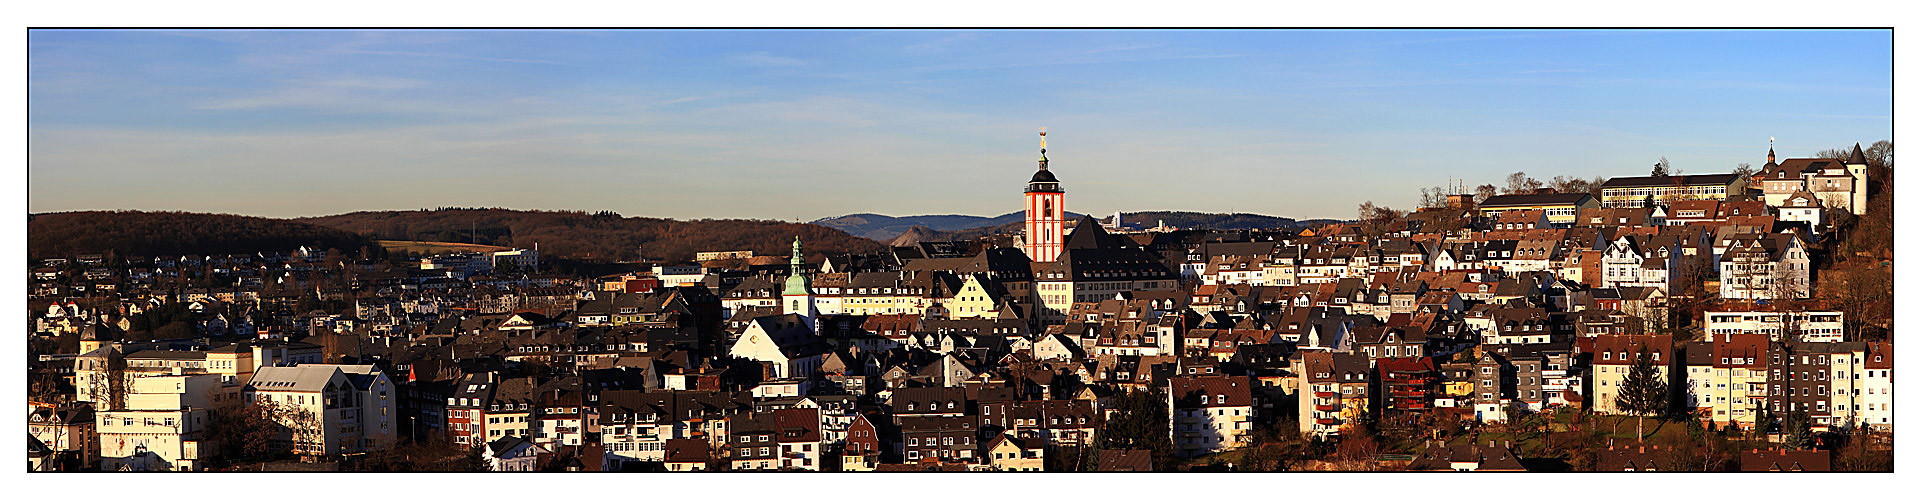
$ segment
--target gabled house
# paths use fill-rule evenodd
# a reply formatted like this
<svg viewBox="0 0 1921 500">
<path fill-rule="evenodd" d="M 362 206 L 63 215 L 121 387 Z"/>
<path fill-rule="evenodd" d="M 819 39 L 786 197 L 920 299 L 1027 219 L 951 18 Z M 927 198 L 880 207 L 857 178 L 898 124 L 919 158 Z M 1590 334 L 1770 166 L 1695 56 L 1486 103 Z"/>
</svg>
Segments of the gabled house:
<svg viewBox="0 0 1921 500">
<path fill-rule="evenodd" d="M 1731 238 L 1728 249 L 1721 254 L 1719 265 L 1721 280 L 1720 296 L 1725 299 L 1768 300 L 1800 299 L 1809 297 L 1813 288 L 1810 273 L 1812 262 L 1801 239 L 1790 234 L 1768 234 Z"/>
<path fill-rule="evenodd" d="M 822 355 L 830 351 L 831 347 L 817 335 L 808 322 L 798 314 L 782 314 L 784 315 L 756 318 L 743 329 L 727 353 L 732 356 L 765 363 L 768 368 L 768 377 L 775 379 L 802 377 L 815 371 L 823 359 Z"/>
<path fill-rule="evenodd" d="M 982 452 L 985 466 L 991 470 L 1004 471 L 1043 471 L 1045 454 L 1047 447 L 1045 441 L 1033 439 L 1023 439 L 1001 434 L 988 442 Z"/>
<path fill-rule="evenodd" d="M 1674 381 L 1678 371 L 1670 368 L 1678 363 L 1672 337 L 1665 335 L 1622 335 L 1611 334 L 1594 337 L 1594 353 L 1591 361 L 1593 372 L 1590 410 L 1600 413 L 1615 414 L 1621 413 L 1616 406 L 1616 397 L 1623 388 L 1624 382 L 1641 352 L 1645 350 L 1656 370 L 1659 378 L 1665 381 L 1670 392 L 1681 386 Z"/>
<path fill-rule="evenodd" d="M 1239 448 L 1248 441 L 1252 427 L 1254 407 L 1251 379 L 1239 376 L 1216 375 L 1212 376 L 1178 376 L 1169 379 L 1168 400 L 1171 439 L 1177 456 L 1190 457 Z"/>
<path fill-rule="evenodd" d="M 1366 354 L 1317 351 L 1301 351 L 1293 364 L 1300 367 L 1297 372 L 1299 378 L 1297 384 L 1301 432 L 1305 434 L 1323 436 L 1335 435 L 1356 424 L 1371 413 L 1371 372 Z"/>
<path fill-rule="evenodd" d="M 505 436 L 488 443 L 482 450 L 482 456 L 490 471 L 501 472 L 529 472 L 538 470 L 542 456 L 553 452 L 534 442 L 524 438 L 512 436 Z"/>
</svg>

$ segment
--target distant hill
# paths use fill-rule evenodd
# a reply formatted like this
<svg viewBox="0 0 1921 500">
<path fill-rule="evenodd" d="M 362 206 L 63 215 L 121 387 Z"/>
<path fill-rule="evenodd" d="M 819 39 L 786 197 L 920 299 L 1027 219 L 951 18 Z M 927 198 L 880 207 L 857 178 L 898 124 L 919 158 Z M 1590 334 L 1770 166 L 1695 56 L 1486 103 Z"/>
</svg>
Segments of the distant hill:
<svg viewBox="0 0 1921 500">
<path fill-rule="evenodd" d="M 347 231 L 296 221 L 226 214 L 173 212 L 110 211 L 85 211 L 28 215 L 28 255 L 33 258 L 68 257 L 81 254 L 113 253 L 120 257 L 147 257 L 192 254 L 198 255 L 254 253 L 263 251 L 284 252 L 303 246 L 323 249 L 334 248 L 355 256 L 363 246 L 377 253 L 379 246 L 370 238 Z"/>
<path fill-rule="evenodd" d="M 1303 221 L 1290 218 L 1246 213 L 1235 213 L 1227 214 L 1175 211 L 1146 211 L 1142 212 L 1122 212 L 1123 223 L 1148 228 L 1157 226 L 1163 221 L 1167 225 L 1185 229 L 1239 230 L 1244 229 L 1294 229 L 1313 226 L 1332 221 L 1325 219 L 1318 219 Z M 1112 216 L 1102 218 L 1102 222 L 1111 222 Z"/>
<path fill-rule="evenodd" d="M 957 215 L 894 217 L 860 214 L 819 220 L 813 223 L 840 228 L 853 228 L 848 233 L 888 242 L 889 245 L 898 246 L 923 241 L 946 241 L 969 240 L 988 235 L 1021 231 L 1024 220 L 1022 211 L 993 218 Z M 1298 220 L 1290 218 L 1244 213 L 1225 214 L 1173 211 L 1123 212 L 1123 223 L 1148 229 L 1164 223 L 1170 226 L 1186 229 L 1238 230 L 1245 229 L 1298 229 L 1335 221 L 1327 219 Z M 911 223 L 923 220 L 935 221 L 945 225 Z M 1105 223 L 1111 222 L 1112 215 L 1097 219 Z M 1072 220 L 1082 215 L 1070 213 L 1068 219 Z"/>
<path fill-rule="evenodd" d="M 1015 221 L 1004 224 L 947 231 L 935 230 L 922 226 L 915 226 L 886 242 L 888 246 L 911 246 L 921 242 L 954 241 L 968 241 L 991 235 L 1018 232 L 1024 230 L 1024 221 Z"/>
<path fill-rule="evenodd" d="M 295 220 L 348 231 L 384 240 L 447 242 L 539 249 L 545 255 L 564 258 L 598 260 L 691 260 L 698 251 L 752 250 L 758 255 L 787 255 L 794 236 L 800 236 L 811 260 L 823 255 L 868 252 L 880 249 L 881 244 L 823 226 L 764 220 L 680 220 L 622 216 L 609 212 L 591 214 L 580 211 L 533 211 L 498 209 L 437 209 L 433 210 L 360 212 Z"/>
<path fill-rule="evenodd" d="M 996 226 L 1024 221 L 1024 212 L 1018 211 L 992 218 L 967 215 L 931 215 L 896 217 L 867 213 L 820 219 L 810 223 L 840 230 L 849 234 L 879 241 L 889 241 L 901 236 L 912 228 L 917 226 L 936 231 L 953 231 Z M 1081 217 L 1078 213 L 1066 212 L 1068 218 Z"/>
<path fill-rule="evenodd" d="M 375 240 L 381 247 L 391 252 L 403 252 L 411 254 L 428 255 L 473 252 L 493 252 L 511 250 L 511 248 L 491 245 L 478 245 L 462 243 L 390 240 Z"/>
</svg>

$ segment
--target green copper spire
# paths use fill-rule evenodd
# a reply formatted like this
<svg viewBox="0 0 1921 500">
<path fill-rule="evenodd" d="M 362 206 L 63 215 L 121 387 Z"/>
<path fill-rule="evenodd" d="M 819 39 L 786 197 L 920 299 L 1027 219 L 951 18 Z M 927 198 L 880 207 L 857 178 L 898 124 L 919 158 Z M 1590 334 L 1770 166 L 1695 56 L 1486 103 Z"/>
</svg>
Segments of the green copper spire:
<svg viewBox="0 0 1921 500">
<path fill-rule="evenodd" d="M 786 280 L 783 295 L 811 295 L 811 287 L 804 268 L 804 261 L 800 239 L 797 235 L 793 243 L 792 255 L 790 261 L 790 275 Z"/>
</svg>

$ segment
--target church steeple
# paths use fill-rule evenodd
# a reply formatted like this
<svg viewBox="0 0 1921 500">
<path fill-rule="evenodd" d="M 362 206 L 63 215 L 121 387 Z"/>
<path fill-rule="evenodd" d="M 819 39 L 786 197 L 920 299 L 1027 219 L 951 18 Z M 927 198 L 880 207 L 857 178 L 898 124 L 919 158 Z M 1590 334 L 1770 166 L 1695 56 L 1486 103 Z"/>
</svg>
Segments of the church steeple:
<svg viewBox="0 0 1921 500">
<path fill-rule="evenodd" d="M 1770 148 L 1768 152 L 1767 159 L 1767 163 L 1771 165 L 1776 163 L 1776 156 L 1773 145 L 1774 139 L 1771 135 L 1770 140 Z"/>
<path fill-rule="evenodd" d="M 1046 155 L 1046 131 L 1044 127 L 1040 130 L 1041 140 L 1041 156 L 1038 170 L 1031 178 L 1025 190 L 1026 195 L 1025 240 L 1024 249 L 1030 259 L 1036 262 L 1053 262 L 1062 250 L 1064 215 L 1064 191 L 1060 187 L 1059 181 L 1049 169 Z"/>
<path fill-rule="evenodd" d="M 1048 160 L 1046 156 L 1046 128 L 1042 127 L 1039 133 L 1041 137 L 1040 157 L 1038 161 L 1038 170 L 1031 179 L 1027 188 L 1026 192 L 1061 192 L 1058 179 L 1051 172 L 1048 167 Z"/>
<path fill-rule="evenodd" d="M 1047 169 L 1047 127 L 1041 127 L 1041 169 Z"/>
<path fill-rule="evenodd" d="M 810 280 L 806 271 L 800 238 L 797 236 L 793 242 L 790 263 L 790 274 L 786 279 L 782 297 L 783 314 L 799 314 L 811 329 L 817 329 L 815 321 L 817 309 L 812 293 Z"/>
<path fill-rule="evenodd" d="M 800 239 L 797 235 L 792 246 L 792 254 L 790 260 L 790 274 L 786 281 L 783 295 L 811 295 L 810 281 L 806 275 L 805 264 Z"/>
</svg>

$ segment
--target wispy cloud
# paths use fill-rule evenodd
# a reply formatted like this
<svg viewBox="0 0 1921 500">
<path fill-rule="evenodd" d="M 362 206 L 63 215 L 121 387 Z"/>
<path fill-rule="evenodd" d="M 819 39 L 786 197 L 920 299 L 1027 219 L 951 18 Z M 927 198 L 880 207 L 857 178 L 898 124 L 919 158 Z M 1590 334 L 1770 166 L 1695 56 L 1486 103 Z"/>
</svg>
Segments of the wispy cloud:
<svg viewBox="0 0 1921 500">
<path fill-rule="evenodd" d="M 1103 55 L 1130 49 L 1116 48 L 1109 50 L 1101 50 L 1067 54 L 1013 55 L 993 59 L 1000 61 L 1018 61 L 1012 62 L 979 61 L 917 66 L 898 70 L 907 73 L 922 73 L 989 70 L 1078 65 L 1135 63 L 1159 61 L 1238 58 L 1244 55 L 1233 53 L 1207 53 L 1154 55 L 1146 54 L 1134 56 L 1125 54 Z"/>
<path fill-rule="evenodd" d="M 765 50 L 753 53 L 737 55 L 733 58 L 750 66 L 763 67 L 800 67 L 810 64 L 807 60 L 799 58 L 775 55 Z"/>
<path fill-rule="evenodd" d="M 1412 37 L 1396 40 L 1383 40 L 1357 44 L 1352 47 L 1364 49 L 1421 45 L 1489 41 L 1534 39 L 1581 34 L 1582 32 L 1522 31 L 1518 32 L 1500 31 L 1434 31 L 1415 33 L 1419 35 L 1447 34 L 1451 36 Z M 1397 31 L 1396 35 L 1409 35 Z"/>
<path fill-rule="evenodd" d="M 981 34 L 977 32 L 961 32 L 953 35 L 908 45 L 901 49 L 906 52 L 921 55 L 947 52 L 960 46 L 972 44 L 979 40 Z"/>
<path fill-rule="evenodd" d="M 269 108 L 291 108 L 324 109 L 334 111 L 427 111 L 423 100 L 393 99 L 391 94 L 427 87 L 430 82 L 414 79 L 382 77 L 354 77 L 319 81 L 297 81 L 283 82 L 280 88 L 245 96 L 216 99 L 199 107 L 206 110 L 239 110 Z"/>
<path fill-rule="evenodd" d="M 382 50 L 346 50 L 341 53 L 354 54 L 429 58 L 513 63 L 530 64 L 559 65 L 563 63 L 553 60 L 495 57 L 445 53 Z"/>
</svg>

